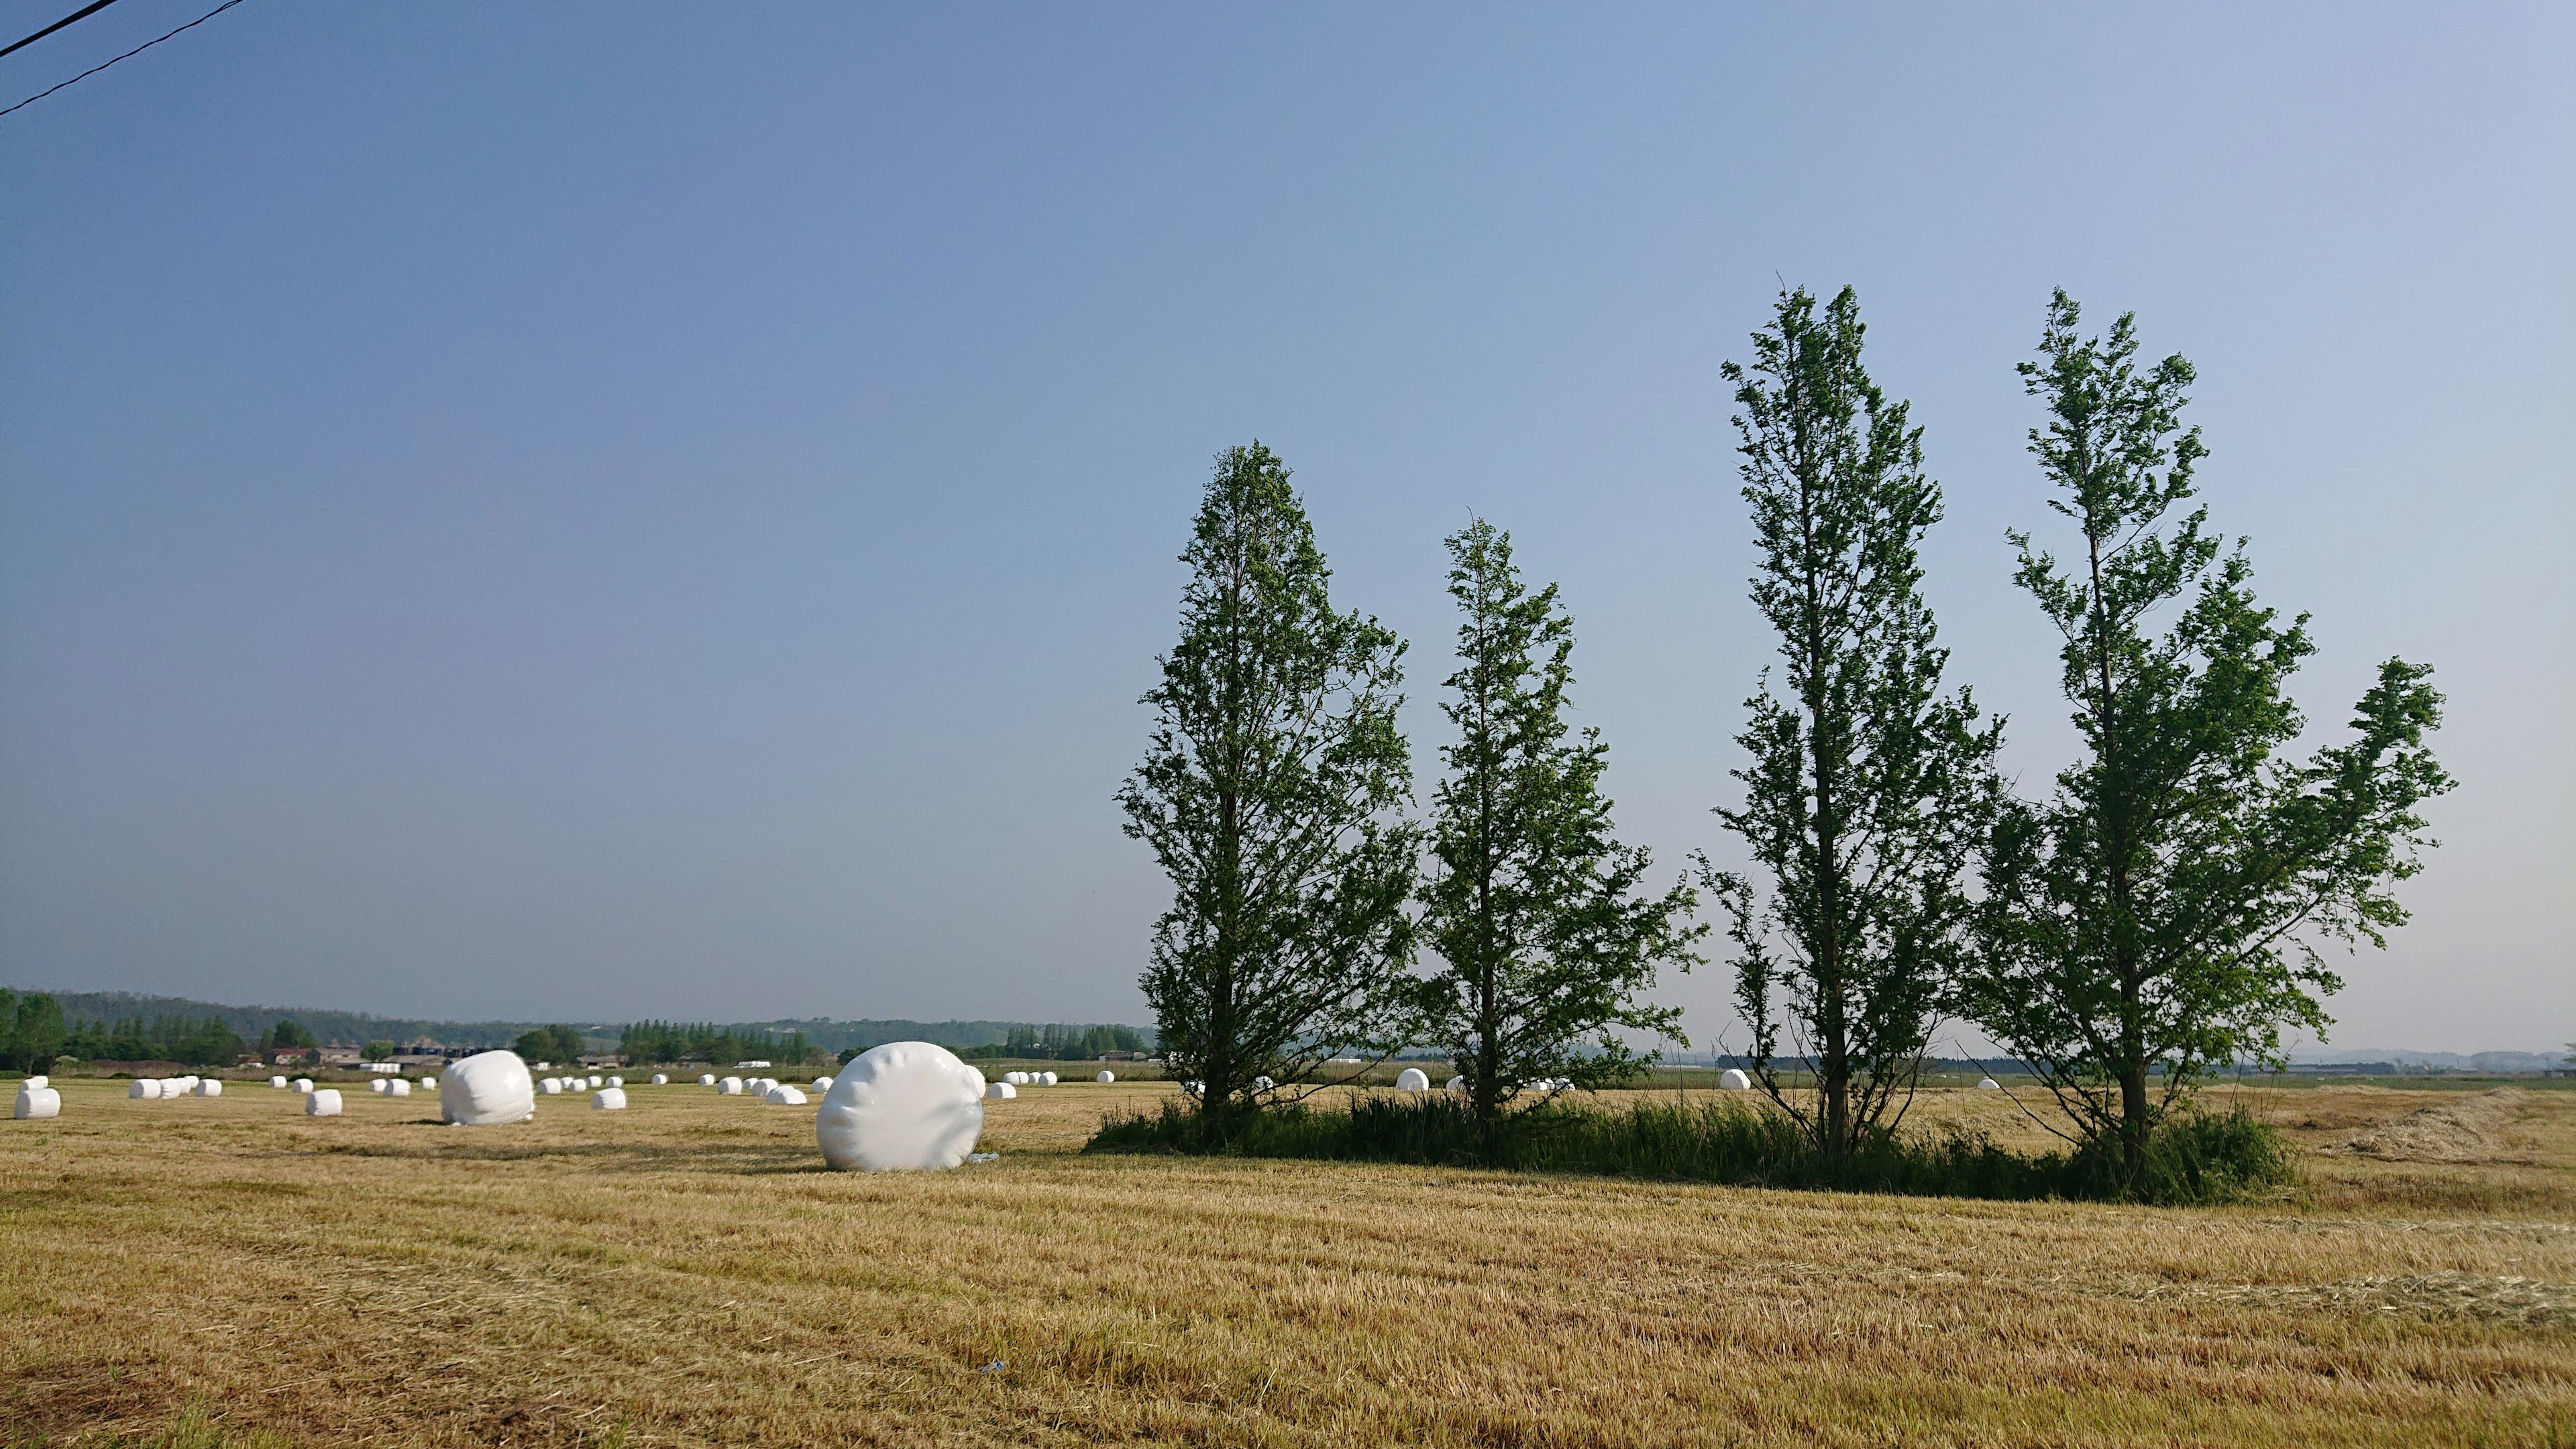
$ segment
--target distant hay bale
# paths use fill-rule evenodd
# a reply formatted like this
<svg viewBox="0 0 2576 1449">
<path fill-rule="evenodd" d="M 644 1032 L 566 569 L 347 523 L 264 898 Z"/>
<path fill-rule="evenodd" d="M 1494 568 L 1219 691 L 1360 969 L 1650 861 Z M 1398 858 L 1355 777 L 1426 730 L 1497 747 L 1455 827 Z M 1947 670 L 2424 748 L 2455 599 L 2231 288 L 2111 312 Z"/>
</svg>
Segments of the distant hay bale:
<svg viewBox="0 0 2576 1449">
<path fill-rule="evenodd" d="M 300 1094 L 311 1094 L 315 1089 L 315 1085 L 312 1079 L 299 1077 L 292 1084 L 294 1090 Z"/>
<path fill-rule="evenodd" d="M 1407 1067 L 1400 1072 L 1395 1083 L 1395 1090 L 1407 1093 L 1426 1092 L 1431 1088 L 1427 1073 L 1419 1068 Z"/>
<path fill-rule="evenodd" d="M 995 1080 L 987 1084 L 985 1095 L 990 1100 L 1007 1100 L 1016 1099 L 1017 1089 L 1015 1085 L 1006 1080 Z"/>
<path fill-rule="evenodd" d="M 34 1074 L 22 1080 L 21 1086 L 41 1089 L 50 1087 L 50 1077 L 45 1074 Z"/>
<path fill-rule="evenodd" d="M 548 1077 L 537 1084 L 537 1089 L 547 1095 L 558 1095 L 562 1093 L 564 1085 L 560 1078 Z"/>
<path fill-rule="evenodd" d="M 979 1071 L 935 1044 L 914 1041 L 889 1043 L 868 1050 L 843 1068 L 817 1113 L 817 1140 L 827 1164 L 837 1171 L 942 1170 L 957 1167 L 972 1153 L 983 1126 L 987 1082 Z"/>
<path fill-rule="evenodd" d="M 202 1097 L 217 1097 L 223 1093 L 223 1084 L 220 1080 L 209 1078 L 200 1080 L 195 1093 Z"/>
<path fill-rule="evenodd" d="M 833 1078 L 827 1075 L 814 1078 L 811 1084 L 811 1089 L 817 1092 L 828 1092 L 833 1082 Z"/>
<path fill-rule="evenodd" d="M 1256 1092 L 1265 1092 L 1273 1090 L 1276 1084 L 1272 1078 L 1266 1075 L 1258 1075 L 1252 1083 L 1252 1090 Z"/>
<path fill-rule="evenodd" d="M 378 1078 L 369 1083 L 369 1091 L 376 1095 L 386 1095 L 390 1088 L 390 1083 L 386 1079 Z"/>
<path fill-rule="evenodd" d="M 1728 1068 L 1721 1074 L 1718 1085 L 1723 1090 L 1749 1090 L 1752 1084 L 1748 1074 L 1737 1068 Z"/>
<path fill-rule="evenodd" d="M 712 1087 L 717 1085 L 717 1078 L 711 1073 L 699 1075 L 698 1085 L 706 1087 Z"/>
<path fill-rule="evenodd" d="M 271 1089 L 286 1089 L 289 1085 L 289 1080 L 281 1075 L 269 1077 L 268 1084 Z"/>
<path fill-rule="evenodd" d="M 669 1080 L 667 1074 L 657 1073 L 650 1078 L 650 1084 L 656 1086 L 668 1084 Z"/>
<path fill-rule="evenodd" d="M 1042 1079 L 1044 1085 L 1057 1085 L 1059 1081 L 1058 1073 L 1051 1071 L 1046 1071 L 1039 1074 Z"/>
<path fill-rule="evenodd" d="M 622 1076 L 612 1075 L 606 1079 L 605 1087 L 622 1089 L 624 1085 Z"/>
<path fill-rule="evenodd" d="M 627 1101 L 625 1092 L 621 1086 L 609 1086 L 591 1093 L 591 1109 L 598 1111 L 618 1111 L 626 1109 Z"/>
<path fill-rule="evenodd" d="M 146 1100 L 157 1099 L 162 1095 L 163 1085 L 158 1079 L 146 1078 L 137 1078 L 129 1086 L 129 1099 Z"/>
<path fill-rule="evenodd" d="M 449 1123 L 473 1126 L 497 1125 L 524 1120 L 534 1113 L 534 1093 L 526 1063 L 512 1051 L 493 1050 L 466 1057 L 450 1065 L 440 1091 L 441 1115 Z"/>
<path fill-rule="evenodd" d="M 741 1095 L 744 1090 L 744 1082 L 740 1077 L 728 1076 L 717 1083 L 717 1089 L 720 1095 Z"/>
<path fill-rule="evenodd" d="M 326 1089 L 315 1090 L 306 1099 L 305 1113 L 309 1116 L 325 1116 L 342 1115 L 343 1106 L 341 1094 L 337 1089 Z"/>
<path fill-rule="evenodd" d="M 13 1113 L 14 1120 L 32 1120 L 56 1118 L 60 1116 L 60 1096 L 58 1091 L 45 1084 L 45 1077 L 35 1077 L 22 1082 L 16 1096 Z"/>
<path fill-rule="evenodd" d="M 1181 1083 L 1181 1089 L 1184 1095 L 1195 1098 L 1203 1097 L 1206 1089 L 1203 1081 L 1195 1080 L 1187 1080 Z"/>
<path fill-rule="evenodd" d="M 1977 1088 L 1981 1090 L 2000 1090 L 2000 1084 L 1994 1079 L 1990 1077 L 1983 1077 L 1977 1084 Z"/>
<path fill-rule="evenodd" d="M 1454 1075 L 1444 1085 L 1444 1090 L 1448 1093 L 1454 1095 L 1466 1095 L 1468 1091 L 1468 1084 L 1463 1075 Z"/>
<path fill-rule="evenodd" d="M 1116 1079 L 1114 1072 L 1105 1069 L 1096 1073 L 1093 1080 L 1097 1084 L 1113 1084 Z"/>
<path fill-rule="evenodd" d="M 587 1087 L 597 1089 L 606 1085 L 601 1076 L 596 1074 L 592 1074 L 587 1077 Z"/>
<path fill-rule="evenodd" d="M 770 1087 L 763 1098 L 766 1103 L 772 1105 L 805 1105 L 809 1100 L 805 1092 L 795 1087 L 782 1084 L 777 1084 Z"/>
<path fill-rule="evenodd" d="M 440 1089 L 439 1077 L 433 1076 L 424 1076 L 421 1080 L 419 1086 L 426 1091 L 436 1091 Z"/>
<path fill-rule="evenodd" d="M 413 1094 L 413 1084 L 407 1080 L 395 1079 L 389 1083 L 388 1089 L 389 1095 L 397 1097 L 407 1097 Z"/>
<path fill-rule="evenodd" d="M 1006 1084 L 1017 1086 L 1029 1085 L 1030 1081 L 1030 1074 L 1021 1070 L 1013 1070 L 1005 1073 L 1002 1079 Z"/>
</svg>

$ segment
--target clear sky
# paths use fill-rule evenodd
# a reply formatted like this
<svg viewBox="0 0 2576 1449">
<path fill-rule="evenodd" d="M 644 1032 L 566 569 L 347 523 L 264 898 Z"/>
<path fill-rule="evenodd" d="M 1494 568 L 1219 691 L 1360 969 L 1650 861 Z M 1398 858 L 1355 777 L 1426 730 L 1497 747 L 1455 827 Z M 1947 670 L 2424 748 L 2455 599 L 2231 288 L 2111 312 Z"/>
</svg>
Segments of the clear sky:
<svg viewBox="0 0 2576 1449">
<path fill-rule="evenodd" d="M 2432 661 L 2451 701 L 2436 851 L 2393 950 L 2348 962 L 2339 1044 L 2544 1050 L 2576 1034 L 2576 38 L 2576 6 L 1845 7 L 336 5 L 251 1 L 0 122 L 0 981 L 476 1017 L 954 1016 L 1143 1021 L 1135 976 L 1162 885 L 1110 800 L 1148 727 L 1137 703 L 1174 628 L 1185 529 L 1213 453 L 1258 436 L 1296 467 L 1344 599 L 1411 637 L 1416 759 L 1431 768 L 1450 636 L 1440 539 L 1481 511 L 1575 611 L 1581 718 L 1606 730 L 1623 828 L 1675 872 L 1696 847 L 1731 856 L 1717 821 L 1745 696 L 1769 649 L 1743 596 L 1750 549 L 1720 378 L 1782 282 L 1859 287 L 1877 376 L 1914 406 L 1951 510 L 1928 555 L 1955 672 L 2011 717 L 2011 765 L 2037 791 L 2071 749 L 2048 631 L 2009 581 L 2008 525 L 2048 527 L 2017 379 L 2053 285 L 2199 364 L 2205 495 L 2218 527 L 2250 536 L 2263 600 L 2316 615 L 2299 697 L 2330 736 L 2385 655 Z M 129 0 L 0 62 L 4 105 L 196 16 L 205 0 Z M 1701 1043 L 1731 1035 L 1720 969 L 1669 984 Z M 11 39 L 75 6 L 0 0 Z"/>
</svg>

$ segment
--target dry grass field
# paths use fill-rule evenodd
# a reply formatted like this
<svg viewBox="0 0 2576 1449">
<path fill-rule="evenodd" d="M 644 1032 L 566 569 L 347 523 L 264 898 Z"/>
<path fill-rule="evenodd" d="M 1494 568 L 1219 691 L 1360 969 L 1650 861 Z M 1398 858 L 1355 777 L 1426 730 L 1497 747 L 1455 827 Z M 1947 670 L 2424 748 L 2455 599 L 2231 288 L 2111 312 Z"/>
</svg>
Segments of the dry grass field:
<svg viewBox="0 0 2576 1449">
<path fill-rule="evenodd" d="M 1165 1085 L 1036 1089 L 990 1113 L 992 1162 L 938 1175 L 841 1176 L 820 1171 L 809 1113 L 683 1087 L 635 1089 L 623 1115 L 552 1097 L 529 1125 L 480 1131 L 436 1125 L 434 1101 L 352 1096 L 344 1119 L 304 1119 L 293 1096 L 242 1083 L 220 1100 L 127 1101 L 120 1082 L 66 1081 L 60 1121 L 0 1124 L 0 1442 L 342 1445 L 1208 1444 L 1213 1445 L 2576 1445 L 2576 1092 L 2248 1089 L 2245 1101 L 2311 1149 L 2303 1187 L 2278 1201 L 2221 1210 L 1936 1201 L 1339 1165 L 1079 1155 L 1101 1113 L 1148 1103 Z M 1941 1092 L 1919 1114 L 2027 1133 L 1995 1093 Z"/>
</svg>

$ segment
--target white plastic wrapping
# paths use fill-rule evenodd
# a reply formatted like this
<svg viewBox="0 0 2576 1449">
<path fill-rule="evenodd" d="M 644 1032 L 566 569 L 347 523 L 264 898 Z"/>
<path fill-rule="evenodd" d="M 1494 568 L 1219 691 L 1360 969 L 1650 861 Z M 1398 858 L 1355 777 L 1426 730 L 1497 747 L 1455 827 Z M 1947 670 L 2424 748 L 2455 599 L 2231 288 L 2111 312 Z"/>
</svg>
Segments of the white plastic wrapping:
<svg viewBox="0 0 2576 1449">
<path fill-rule="evenodd" d="M 31 1120 L 57 1118 L 60 1113 L 60 1096 L 58 1091 L 44 1084 L 45 1078 L 35 1077 L 22 1082 L 16 1096 L 13 1114 L 15 1120 Z"/>
<path fill-rule="evenodd" d="M 315 1089 L 315 1083 L 309 1078 L 296 1078 L 292 1085 L 295 1091 L 300 1094 L 311 1094 Z"/>
<path fill-rule="evenodd" d="M 216 1097 L 222 1095 L 224 1083 L 217 1079 L 208 1078 L 200 1081 L 196 1088 L 196 1094 L 202 1097 Z"/>
<path fill-rule="evenodd" d="M 855 1058 L 840 1072 L 817 1114 L 817 1139 L 829 1167 L 842 1172 L 956 1168 L 972 1153 L 983 1124 L 986 1082 L 981 1073 L 942 1047 L 922 1042 L 898 1042 L 881 1045 Z"/>
<path fill-rule="evenodd" d="M 1985 1090 L 2000 1090 L 2000 1084 L 1994 1079 L 1990 1077 L 1984 1077 L 1977 1084 L 1978 1089 Z"/>
<path fill-rule="evenodd" d="M 624 1084 L 622 1076 L 611 1075 L 606 1079 L 606 1087 L 623 1089 Z"/>
<path fill-rule="evenodd" d="M 764 1097 L 765 1102 L 772 1105 L 805 1105 L 810 1100 L 805 1092 L 797 1088 L 783 1084 L 778 1084 L 769 1088 Z"/>
<path fill-rule="evenodd" d="M 669 1079 L 667 1074 L 657 1073 L 650 1078 L 650 1084 L 656 1086 L 668 1084 Z"/>
<path fill-rule="evenodd" d="M 282 1090 L 288 1088 L 289 1082 L 287 1078 L 281 1075 L 270 1077 L 268 1084 L 270 1088 Z"/>
<path fill-rule="evenodd" d="M 829 1076 L 822 1076 L 814 1079 L 811 1085 L 813 1090 L 817 1092 L 828 1092 L 833 1083 L 833 1078 Z"/>
<path fill-rule="evenodd" d="M 711 1087 L 717 1085 L 717 1078 L 712 1074 L 701 1074 L 698 1080 L 698 1085 Z"/>
<path fill-rule="evenodd" d="M 549 1077 L 537 1084 L 537 1089 L 548 1095 L 559 1095 L 563 1090 L 563 1083 L 559 1078 Z"/>
<path fill-rule="evenodd" d="M 388 1089 L 389 1095 L 397 1097 L 407 1097 L 413 1094 L 413 1085 L 410 1081 L 402 1079 L 394 1079 L 389 1085 Z"/>
<path fill-rule="evenodd" d="M 158 1079 L 138 1078 L 133 1081 L 129 1088 L 129 1098 L 140 1100 L 158 1099 L 162 1094 L 163 1085 Z"/>
<path fill-rule="evenodd" d="M 623 1110 L 627 1107 L 626 1094 L 622 1087 L 606 1087 L 592 1093 L 591 1104 L 594 1110 L 614 1111 Z"/>
<path fill-rule="evenodd" d="M 324 1116 L 341 1115 L 343 1110 L 342 1096 L 338 1089 L 317 1089 L 306 1098 L 305 1114 L 309 1116 Z"/>
<path fill-rule="evenodd" d="M 1005 1083 L 1016 1087 L 1030 1084 L 1030 1074 L 1020 1070 L 1014 1070 L 1005 1073 L 1002 1079 Z"/>
<path fill-rule="evenodd" d="M 744 1084 L 741 1078 L 728 1076 L 716 1084 L 720 1095 L 741 1095 L 744 1090 Z"/>
<path fill-rule="evenodd" d="M 1405 1068 L 1399 1074 L 1395 1083 L 1395 1089 L 1400 1092 L 1413 1093 L 1430 1091 L 1430 1083 L 1427 1074 L 1419 1068 Z"/>
<path fill-rule="evenodd" d="M 495 1049 L 462 1059 L 449 1065 L 440 1090 L 441 1112 L 445 1121 L 472 1126 L 497 1125 L 524 1120 L 533 1113 L 535 1096 L 527 1065 L 513 1052 Z"/>
<path fill-rule="evenodd" d="M 1008 1100 L 1015 1099 L 1017 1095 L 1017 1087 L 1006 1080 L 996 1080 L 988 1083 L 985 1093 L 986 1098 L 992 1100 Z"/>
<path fill-rule="evenodd" d="M 50 1087 L 50 1077 L 45 1074 L 35 1074 L 22 1080 L 22 1087 L 41 1089 Z"/>
<path fill-rule="evenodd" d="M 1114 1072 L 1107 1070 L 1101 1070 L 1094 1077 L 1095 1084 L 1113 1084 L 1116 1079 Z"/>
<path fill-rule="evenodd" d="M 1750 1090 L 1751 1081 L 1747 1073 L 1738 1068 L 1728 1068 L 1719 1077 L 1719 1087 L 1724 1090 Z"/>
<path fill-rule="evenodd" d="M 390 1082 L 383 1078 L 377 1078 L 369 1082 L 369 1091 L 373 1094 L 381 1096 L 387 1094 L 390 1089 Z"/>
<path fill-rule="evenodd" d="M 1455 1075 L 1447 1081 L 1443 1090 L 1454 1095 L 1465 1095 L 1468 1090 L 1468 1085 L 1463 1075 Z"/>
</svg>

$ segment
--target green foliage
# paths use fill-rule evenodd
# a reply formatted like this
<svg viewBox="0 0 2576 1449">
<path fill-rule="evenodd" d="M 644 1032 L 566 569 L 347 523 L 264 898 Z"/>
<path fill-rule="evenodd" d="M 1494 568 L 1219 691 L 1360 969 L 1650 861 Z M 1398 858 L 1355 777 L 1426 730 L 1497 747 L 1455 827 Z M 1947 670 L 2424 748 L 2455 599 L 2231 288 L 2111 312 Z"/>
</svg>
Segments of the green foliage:
<svg viewBox="0 0 2576 1449">
<path fill-rule="evenodd" d="M 277 1050 L 311 1050 L 320 1044 L 311 1031 L 293 1018 L 281 1018 L 262 1035 L 258 1048 L 264 1053 Z"/>
<path fill-rule="evenodd" d="M 2176 1114 L 2158 1127 L 2147 1191 L 2132 1194 L 2124 1176 L 2084 1153 L 2021 1155 L 1974 1136 L 1908 1137 L 1876 1132 L 1845 1153 L 1825 1153 L 1804 1124 L 1782 1112 L 1727 1099 L 1681 1104 L 1650 1102 L 1617 1111 L 1555 1101 L 1511 1115 L 1494 1134 L 1466 1101 L 1446 1095 L 1372 1095 L 1355 1098 L 1347 1111 L 1312 1111 L 1296 1105 L 1247 1122 L 1219 1150 L 1231 1155 L 1545 1171 L 1754 1186 L 2013 1200 L 2061 1198 L 2141 1201 L 2177 1206 L 2234 1201 L 2294 1181 L 2293 1152 L 2272 1128 L 2241 1115 Z M 1086 1151 L 1188 1153 L 1208 1150 L 1191 1113 L 1168 1101 L 1159 1110 L 1106 1122 Z"/>
<path fill-rule="evenodd" d="M 60 1054 L 85 1060 L 136 1061 L 165 1061 L 197 1066 L 230 1065 L 251 1049 L 220 1017 L 154 1016 L 121 1018 L 113 1022 L 84 1021 L 75 1025 L 62 1042 Z"/>
<path fill-rule="evenodd" d="M 0 988 L 0 1069 L 29 1073 L 45 1072 L 64 1051 L 70 1034 L 57 1001 L 47 993 L 31 992 L 23 995 Z"/>
<path fill-rule="evenodd" d="M 366 1043 L 362 1049 L 362 1056 L 369 1061 L 383 1061 L 395 1053 L 395 1044 L 389 1040 L 377 1039 Z"/>
<path fill-rule="evenodd" d="M 776 1034 L 705 1023 L 678 1023 L 648 1020 L 626 1024 L 620 1037 L 619 1051 L 634 1064 L 698 1062 L 728 1064 L 745 1060 L 766 1060 L 782 1063 L 802 1062 L 815 1052 L 802 1032 Z M 577 1049 L 555 1059 L 568 1060 L 582 1053 Z M 519 1054 L 528 1055 L 524 1045 Z"/>
<path fill-rule="evenodd" d="M 2084 750 L 2045 803 L 2007 808 L 1989 842 L 1979 948 L 1962 993 L 1967 1010 L 2009 1053 L 2026 1059 L 2068 1112 L 2087 1153 L 2116 1156 L 2134 1194 L 2148 1193 L 2158 1118 L 2212 1068 L 2247 1058 L 2279 1066 L 2286 1027 L 2321 1033 L 2329 1022 L 2321 1000 L 2341 986 L 2315 949 L 2321 939 L 2384 945 L 2384 932 L 2407 919 L 2389 888 L 2418 871 L 2425 824 L 2416 806 L 2451 787 L 2425 742 L 2441 717 L 2427 668 L 2391 658 L 2356 709 L 2352 739 L 2301 763 L 2283 755 L 2306 725 L 2284 686 L 2311 648 L 2303 616 L 2286 624 L 2254 600 L 2243 540 L 2232 550 L 2206 529 L 2206 508 L 2171 521 L 2205 448 L 2179 417 L 2194 370 L 2177 354 L 2141 372 L 2132 316 L 2121 316 L 2107 339 L 2080 337 L 2078 306 L 2060 290 L 2050 308 L 2039 360 L 2019 370 L 2050 415 L 2029 446 L 2060 493 L 2048 505 L 2079 528 L 2083 551 L 2066 567 L 2016 531 L 2020 581 L 2062 636 L 2063 685 Z M 2169 606 L 2176 612 L 2161 635 L 2149 619 Z"/>
<path fill-rule="evenodd" d="M 2002 722 L 1982 726 L 1968 691 L 1942 692 L 1947 658 L 1920 590 L 1919 543 L 1942 514 L 1939 486 L 1925 474 L 1920 432 L 1864 371 L 1856 296 L 1848 286 L 1821 313 L 1803 288 L 1781 294 L 1771 326 L 1753 336 L 1754 366 L 1725 365 L 1736 390 L 1744 485 L 1762 558 L 1750 595 L 1777 636 L 1781 672 L 1746 702 L 1752 721 L 1737 741 L 1751 756 L 1742 808 L 1717 810 L 1771 886 L 1702 863 L 1703 879 L 1729 913 L 1739 1009 L 1752 1035 L 1747 1053 L 1756 1082 L 1829 1156 L 1855 1153 L 1903 1115 L 1949 975 L 1960 955 L 1969 904 L 1962 882 L 2000 793 L 1993 765 Z"/>
<path fill-rule="evenodd" d="M 532 1029 L 521 1034 L 513 1045 L 516 1054 L 529 1061 L 547 1061 L 570 1065 L 588 1050 L 584 1034 L 572 1025 L 554 1024 Z"/>
<path fill-rule="evenodd" d="M 1682 884 L 1658 898 L 1635 894 L 1651 863 L 1645 848 L 1620 846 L 1612 834 L 1611 803 L 1599 790 L 1608 752 L 1596 729 L 1574 736 L 1564 719 L 1573 635 L 1553 584 L 1531 594 L 1512 562 L 1509 536 L 1480 519 L 1446 541 L 1454 562 L 1448 584 L 1463 613 L 1450 698 L 1441 706 L 1459 736 L 1443 753 L 1450 770 L 1435 792 L 1429 844 L 1437 866 L 1422 883 L 1420 930 L 1447 965 L 1425 985 L 1426 1032 L 1452 1050 L 1474 1114 L 1492 1129 L 1526 1082 L 1562 1076 L 1588 1087 L 1627 1081 L 1649 1060 L 1631 1054 L 1614 1027 L 1680 1036 L 1680 1011 L 1643 1002 L 1664 963 L 1688 969 L 1699 930 L 1686 924 L 1695 896 Z"/>
<path fill-rule="evenodd" d="M 1334 609 L 1324 559 L 1285 465 L 1259 442 L 1221 454 L 1182 561 L 1189 566 L 1179 639 L 1143 701 L 1157 712 L 1147 754 L 1118 792 L 1128 836 L 1148 843 L 1173 886 L 1173 903 L 1157 922 L 1143 986 L 1174 1074 L 1203 1081 L 1202 1125 L 1218 1135 L 1277 1095 L 1258 1083 L 1266 1076 L 1292 1091 L 1343 1046 L 1392 1046 L 1399 1040 L 1411 945 L 1404 907 L 1412 885 L 1417 833 L 1394 814 L 1410 795 L 1407 745 L 1396 727 L 1403 644 L 1375 619 Z"/>
</svg>

